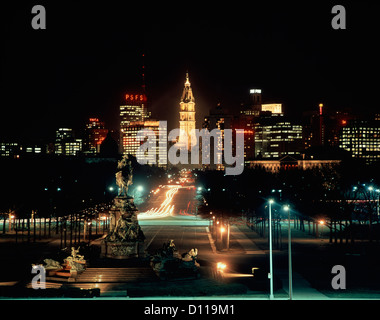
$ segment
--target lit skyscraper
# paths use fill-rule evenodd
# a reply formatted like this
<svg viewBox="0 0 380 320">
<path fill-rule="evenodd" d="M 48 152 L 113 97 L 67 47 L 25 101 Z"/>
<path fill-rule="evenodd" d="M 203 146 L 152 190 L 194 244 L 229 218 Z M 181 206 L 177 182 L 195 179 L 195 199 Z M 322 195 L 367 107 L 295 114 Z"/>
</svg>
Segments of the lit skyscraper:
<svg viewBox="0 0 380 320">
<path fill-rule="evenodd" d="M 159 125 L 159 121 L 153 120 L 146 120 L 144 121 L 133 121 L 125 128 L 124 132 L 125 148 L 124 153 L 130 155 L 141 158 L 147 158 L 148 163 L 155 163 L 159 166 L 166 166 L 166 158 L 167 146 L 163 146 L 160 144 L 155 144 L 158 146 L 154 154 L 138 154 L 138 149 L 140 145 L 144 142 L 136 139 L 138 132 L 142 130 L 151 130 L 155 136 L 156 142 L 158 139 L 160 134 L 160 130 L 164 130 Z M 156 155 L 161 155 L 161 158 L 165 159 L 164 163 L 159 163 Z M 167 131 L 163 132 L 164 136 L 166 137 Z"/>
<path fill-rule="evenodd" d="M 126 105 L 120 106 L 120 150 L 122 154 L 128 154 L 130 140 L 127 139 L 126 133 L 131 122 L 138 121 L 144 121 L 149 118 L 150 114 L 147 110 L 146 104 L 147 102 L 147 98 L 145 94 L 126 94 L 125 97 L 126 101 Z"/>
<path fill-rule="evenodd" d="M 233 123 L 233 116 L 225 111 L 219 103 L 216 107 L 210 111 L 209 115 L 204 119 L 203 127 L 211 132 L 214 129 L 218 129 L 221 133 L 221 137 L 215 138 L 216 142 L 210 141 L 210 153 L 211 159 L 209 159 L 211 165 L 203 165 L 213 170 L 225 170 L 225 166 L 223 162 L 224 142 L 224 129 L 232 129 Z M 218 146 L 219 152 L 218 151 L 214 154 L 215 150 L 214 143 Z"/>
<path fill-rule="evenodd" d="M 98 118 L 90 118 L 88 123 L 86 124 L 85 135 L 84 145 L 84 149 L 86 153 L 94 154 L 99 153 L 100 149 L 100 144 L 103 142 L 107 135 L 108 131 L 105 127 L 104 122 L 100 122 Z"/>
</svg>

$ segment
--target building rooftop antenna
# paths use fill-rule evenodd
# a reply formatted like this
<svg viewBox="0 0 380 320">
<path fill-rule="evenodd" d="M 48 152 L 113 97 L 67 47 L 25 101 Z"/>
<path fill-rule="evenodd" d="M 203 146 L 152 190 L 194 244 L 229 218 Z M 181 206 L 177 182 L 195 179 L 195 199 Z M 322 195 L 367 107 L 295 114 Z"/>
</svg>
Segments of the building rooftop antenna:
<svg viewBox="0 0 380 320">
<path fill-rule="evenodd" d="M 145 55 L 146 54 L 142 53 L 142 75 L 141 73 L 142 77 L 142 87 L 144 94 L 146 91 L 145 75 Z"/>
</svg>

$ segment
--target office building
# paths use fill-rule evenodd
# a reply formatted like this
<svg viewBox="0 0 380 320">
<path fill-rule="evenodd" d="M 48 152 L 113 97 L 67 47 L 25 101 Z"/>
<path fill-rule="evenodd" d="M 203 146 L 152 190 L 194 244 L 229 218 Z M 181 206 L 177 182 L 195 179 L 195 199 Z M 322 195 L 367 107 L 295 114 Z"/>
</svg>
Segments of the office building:
<svg viewBox="0 0 380 320">
<path fill-rule="evenodd" d="M 346 126 L 341 130 L 339 141 L 339 147 L 351 153 L 352 157 L 355 158 L 364 160 L 368 164 L 372 163 L 380 160 L 380 125 L 377 121 L 353 120 Z"/>
<path fill-rule="evenodd" d="M 262 104 L 261 107 L 261 111 L 264 112 L 271 112 L 273 116 L 277 115 L 279 116 L 283 116 L 282 105 L 283 104 L 274 103 L 276 104 Z"/>
<path fill-rule="evenodd" d="M 286 155 L 299 156 L 303 150 L 302 137 L 303 128 L 302 130 L 302 125 L 292 123 L 282 118 L 267 116 L 262 116 L 256 120 L 255 127 L 255 158 L 268 159 L 275 159 L 283 157 Z"/>
<path fill-rule="evenodd" d="M 146 120 L 144 121 L 132 121 L 124 130 L 125 154 L 131 155 L 138 158 L 146 158 L 149 163 L 152 164 L 154 163 L 158 166 L 165 167 L 167 163 L 167 145 L 163 146 L 162 144 L 158 143 L 158 140 L 162 130 L 166 130 L 166 128 L 161 128 L 159 125 L 159 121 L 153 120 Z M 156 140 L 155 147 L 156 145 L 156 153 L 149 155 L 149 153 L 143 154 L 139 153 L 138 147 L 146 141 L 136 140 L 139 130 L 149 130 L 153 133 Z M 161 163 L 159 162 L 158 155 L 160 155 L 160 158 L 164 161 Z M 167 136 L 167 132 L 162 132 L 162 135 Z"/>
<path fill-rule="evenodd" d="M 244 160 L 246 161 L 251 160 L 255 158 L 255 138 L 254 140 L 255 132 L 255 117 L 251 115 L 242 113 L 233 119 L 234 139 L 235 140 L 236 129 L 244 129 Z M 234 155 L 236 150 L 234 149 Z"/>
<path fill-rule="evenodd" d="M 120 152 L 124 154 L 128 154 L 129 150 L 134 147 L 128 145 L 130 140 L 127 141 L 126 131 L 129 126 L 131 122 L 144 121 L 150 117 L 150 113 L 147 109 L 147 98 L 145 94 L 141 93 L 133 94 L 129 93 L 125 95 L 126 104 L 121 106 L 120 107 Z"/>
<path fill-rule="evenodd" d="M 210 164 L 205 164 L 204 167 L 213 170 L 225 170 L 225 165 L 223 164 L 224 144 L 224 129 L 233 129 L 233 123 L 234 119 L 232 114 L 230 114 L 218 103 L 216 107 L 210 110 L 209 115 L 204 118 L 203 128 L 209 130 L 210 132 L 214 129 L 219 129 L 221 133 L 221 136 L 215 139 L 217 139 L 216 143 L 213 137 L 210 141 L 209 152 L 211 159 L 205 161 L 210 162 Z M 216 144 L 218 150 L 215 155 L 215 150 L 214 145 Z M 203 150 L 209 146 L 203 146 L 201 149 Z M 200 142 L 203 143 L 203 141 Z"/>
<path fill-rule="evenodd" d="M 100 146 L 106 137 L 108 133 L 108 131 L 105 127 L 104 122 L 98 120 L 100 119 L 96 118 L 90 118 L 87 124 L 86 125 L 83 150 L 84 148 L 84 153 L 89 154 L 98 154 L 100 151 Z"/>
<path fill-rule="evenodd" d="M 22 147 L 16 142 L 0 142 L 0 157 L 5 157 L 18 159 L 20 156 L 22 149 Z"/>
<path fill-rule="evenodd" d="M 349 121 L 355 120 L 356 118 L 352 111 L 346 109 L 337 111 L 333 110 L 319 103 L 318 110 L 304 112 L 303 116 L 304 118 L 303 124 L 304 128 L 304 148 L 307 149 L 313 147 L 337 147 L 339 143 L 339 136 L 341 129 L 347 125 Z"/>
<path fill-rule="evenodd" d="M 56 131 L 55 148 L 55 154 L 59 155 L 70 156 L 75 156 L 82 152 L 82 139 L 77 139 L 75 138 L 73 130 L 70 128 L 60 128 Z"/>
</svg>

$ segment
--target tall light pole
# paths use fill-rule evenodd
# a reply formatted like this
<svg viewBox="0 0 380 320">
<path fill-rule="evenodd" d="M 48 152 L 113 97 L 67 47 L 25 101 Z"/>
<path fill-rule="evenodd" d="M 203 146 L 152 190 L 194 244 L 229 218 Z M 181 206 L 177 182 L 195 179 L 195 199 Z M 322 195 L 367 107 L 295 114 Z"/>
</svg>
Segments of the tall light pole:
<svg viewBox="0 0 380 320">
<path fill-rule="evenodd" d="M 376 208 L 377 218 L 379 218 L 379 210 L 380 194 L 380 189 L 373 189 L 375 188 L 371 186 L 367 188 L 369 189 L 368 190 L 371 192 L 376 192 L 377 194 L 377 202 L 376 200 L 377 205 Z"/>
<path fill-rule="evenodd" d="M 269 249 L 270 269 L 269 277 L 270 281 L 270 299 L 274 299 L 273 290 L 273 271 L 272 246 L 272 220 L 271 207 L 275 200 L 271 199 L 269 201 Z"/>
<path fill-rule="evenodd" d="M 284 206 L 284 211 L 288 212 L 288 260 L 289 278 L 289 300 L 292 300 L 293 293 L 292 292 L 292 266 L 291 247 L 291 232 L 290 213 L 290 209 L 289 205 L 285 205 L 287 206 Z"/>
</svg>

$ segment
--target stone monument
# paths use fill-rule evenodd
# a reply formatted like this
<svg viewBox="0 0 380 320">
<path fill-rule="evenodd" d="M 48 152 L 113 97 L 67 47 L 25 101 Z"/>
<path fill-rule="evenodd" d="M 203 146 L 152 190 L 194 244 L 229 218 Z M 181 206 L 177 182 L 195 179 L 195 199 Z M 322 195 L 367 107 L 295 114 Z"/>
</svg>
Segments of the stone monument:
<svg viewBox="0 0 380 320">
<path fill-rule="evenodd" d="M 137 209 L 134 203 L 134 198 L 127 195 L 128 188 L 132 183 L 133 175 L 131 162 L 128 158 L 128 155 L 124 155 L 122 160 L 118 161 L 116 176 L 116 184 L 118 185 L 119 189 L 118 195 L 114 198 L 112 206 L 110 210 L 110 230 L 106 237 L 103 239 L 101 247 L 101 256 L 110 258 L 125 259 L 133 257 L 142 257 L 144 250 L 144 243 L 145 237 L 137 219 Z"/>
<path fill-rule="evenodd" d="M 164 243 L 162 249 L 152 256 L 150 260 L 150 264 L 153 270 L 158 275 L 160 279 L 165 280 L 178 278 L 191 277 L 200 278 L 200 264 L 196 261 L 198 254 L 198 248 L 192 249 L 189 252 L 185 253 L 180 256 L 178 253 L 173 240 L 171 240 L 167 243 Z"/>
</svg>

